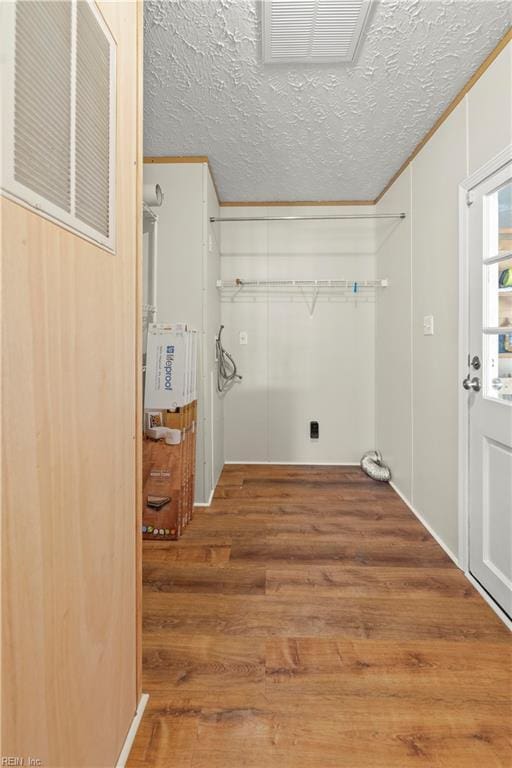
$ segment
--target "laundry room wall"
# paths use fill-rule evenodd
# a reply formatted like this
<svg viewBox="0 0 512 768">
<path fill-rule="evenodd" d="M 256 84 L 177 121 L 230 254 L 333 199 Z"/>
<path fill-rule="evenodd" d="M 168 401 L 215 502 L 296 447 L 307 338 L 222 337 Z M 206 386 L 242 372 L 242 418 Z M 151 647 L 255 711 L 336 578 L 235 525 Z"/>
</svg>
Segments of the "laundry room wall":
<svg viewBox="0 0 512 768">
<path fill-rule="evenodd" d="M 157 321 L 164 323 L 186 321 L 201 334 L 198 355 L 198 410 L 195 502 L 203 505 L 209 502 L 224 463 L 223 426 L 223 403 L 215 390 L 215 338 L 220 322 L 220 306 L 216 283 L 220 276 L 220 257 L 215 230 L 209 219 L 218 215 L 218 201 L 207 162 L 176 162 L 174 158 L 164 158 L 159 162 L 149 162 L 146 157 L 144 172 L 144 184 L 160 184 L 164 197 L 162 206 L 154 209 L 158 216 Z M 145 260 L 147 257 L 147 242 L 145 242 Z"/>
<path fill-rule="evenodd" d="M 234 356 L 242 378 L 224 397 L 226 461 L 247 462 L 357 463 L 363 452 L 374 446 L 374 328 L 375 292 L 322 290 L 312 311 L 312 290 L 259 288 L 224 289 L 221 304 L 225 348 Z M 337 279 L 358 280 L 373 279 L 375 270 L 375 225 L 373 220 L 336 221 L 245 222 L 220 224 L 222 278 L 226 281 L 237 279 Z M 221 217 L 309 215 L 332 215 L 373 212 L 372 206 L 290 207 L 221 207 Z M 319 421 L 319 440 L 310 440 L 309 421 Z M 240 344 L 240 333 L 247 333 L 247 344 Z"/>
<path fill-rule="evenodd" d="M 379 302 L 376 315 L 376 441 L 391 465 L 396 486 L 456 559 L 458 555 L 458 396 L 460 384 L 458 373 L 458 221 L 459 213 L 458 186 L 464 179 L 502 151 L 512 142 L 512 46 L 510 42 L 489 67 L 387 192 L 377 206 L 379 214 L 397 208 L 411 212 L 406 228 L 389 230 L 387 237 L 377 238 L 377 274 L 390 278 L 390 286 Z M 423 317 L 434 316 L 434 336 L 424 336 Z"/>
<path fill-rule="evenodd" d="M 210 222 L 211 217 L 219 217 L 219 204 L 216 191 L 211 174 L 207 169 L 203 181 L 206 186 L 205 194 L 207 205 L 204 227 L 207 233 L 205 253 L 205 276 L 206 282 L 204 295 L 205 317 L 205 351 L 207 366 L 207 374 L 205 384 L 206 395 L 210 400 L 210 428 L 208 432 L 208 443 L 204 450 L 212 455 L 209 464 L 211 468 L 210 495 L 215 489 L 224 465 L 224 401 L 217 391 L 216 339 L 221 322 L 221 313 L 220 296 L 217 287 L 217 282 L 221 274 L 221 265 L 219 224 Z"/>
</svg>

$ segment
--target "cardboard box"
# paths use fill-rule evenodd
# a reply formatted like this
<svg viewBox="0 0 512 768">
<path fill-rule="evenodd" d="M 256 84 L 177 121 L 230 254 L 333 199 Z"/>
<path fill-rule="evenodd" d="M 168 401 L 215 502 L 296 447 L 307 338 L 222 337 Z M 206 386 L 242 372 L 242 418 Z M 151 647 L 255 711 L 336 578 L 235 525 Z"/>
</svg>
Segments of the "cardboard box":
<svg viewBox="0 0 512 768">
<path fill-rule="evenodd" d="M 151 411 L 146 421 L 148 425 L 161 420 L 163 426 L 181 431 L 181 443 L 177 445 L 167 445 L 164 440 L 154 440 L 145 436 L 143 444 L 143 470 L 144 474 L 143 499 L 143 535 L 145 539 L 156 540 L 175 540 L 179 537 L 192 517 L 194 501 L 195 474 L 196 436 L 197 401 L 174 410 Z"/>
<path fill-rule="evenodd" d="M 192 401 L 195 388 L 197 345 L 197 333 L 188 329 L 185 323 L 167 324 L 153 324 L 148 325 L 145 379 L 145 410 L 172 409 L 181 408 Z"/>
<path fill-rule="evenodd" d="M 180 511 L 182 492 L 182 445 L 168 445 L 162 440 L 155 441 L 144 437 L 143 446 L 143 512 L 142 517 L 144 538 L 156 540 L 177 540 L 182 533 L 182 522 Z"/>
</svg>

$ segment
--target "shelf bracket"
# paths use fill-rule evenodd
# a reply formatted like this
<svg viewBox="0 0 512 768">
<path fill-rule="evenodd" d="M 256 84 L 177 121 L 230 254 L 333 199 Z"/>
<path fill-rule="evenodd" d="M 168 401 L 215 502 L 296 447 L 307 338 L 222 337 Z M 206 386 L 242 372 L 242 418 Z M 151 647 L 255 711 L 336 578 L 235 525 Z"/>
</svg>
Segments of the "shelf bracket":
<svg viewBox="0 0 512 768">
<path fill-rule="evenodd" d="M 309 312 L 309 317 L 311 318 L 313 317 L 316 306 L 319 293 L 319 287 L 317 286 L 314 288 L 312 297 L 310 302 L 306 293 L 303 287 L 301 285 L 300 289 Z"/>
</svg>

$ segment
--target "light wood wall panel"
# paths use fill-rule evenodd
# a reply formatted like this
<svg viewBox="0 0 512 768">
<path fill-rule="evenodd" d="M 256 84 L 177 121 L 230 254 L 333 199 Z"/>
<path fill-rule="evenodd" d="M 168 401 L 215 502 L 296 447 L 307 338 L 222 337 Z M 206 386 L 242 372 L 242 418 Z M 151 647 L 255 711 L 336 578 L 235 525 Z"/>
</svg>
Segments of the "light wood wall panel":
<svg viewBox="0 0 512 768">
<path fill-rule="evenodd" d="M 138 74 L 140 50 L 137 46 L 139 10 L 135 2 L 98 4 L 117 42 L 118 79 L 117 168 L 117 251 L 113 255 L 15 203 L 2 198 L 2 412 L 3 530 L 2 545 L 3 651 L 2 754 L 40 758 L 45 766 L 68 768 L 114 766 L 133 718 L 137 700 L 136 661 L 136 417 L 138 226 L 140 203 L 137 179 L 140 149 Z"/>
</svg>

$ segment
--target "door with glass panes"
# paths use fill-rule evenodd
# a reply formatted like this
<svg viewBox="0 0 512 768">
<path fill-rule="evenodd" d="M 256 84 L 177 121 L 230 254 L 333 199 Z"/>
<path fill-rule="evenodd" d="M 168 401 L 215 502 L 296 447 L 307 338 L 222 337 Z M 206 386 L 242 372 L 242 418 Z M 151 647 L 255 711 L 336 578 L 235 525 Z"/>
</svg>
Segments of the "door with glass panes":
<svg viewBox="0 0 512 768">
<path fill-rule="evenodd" d="M 462 384 L 469 397 L 469 570 L 505 612 L 512 616 L 512 164 L 508 164 L 472 191 L 468 219 L 469 271 L 469 343 L 468 372 Z"/>
</svg>

